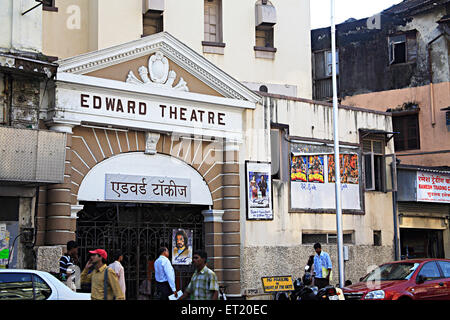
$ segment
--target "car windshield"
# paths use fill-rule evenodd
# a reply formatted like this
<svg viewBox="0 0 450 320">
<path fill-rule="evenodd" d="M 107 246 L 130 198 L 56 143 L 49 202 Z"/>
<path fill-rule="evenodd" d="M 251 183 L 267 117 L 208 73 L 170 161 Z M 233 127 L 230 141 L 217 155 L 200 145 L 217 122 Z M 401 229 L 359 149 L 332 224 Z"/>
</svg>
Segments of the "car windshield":
<svg viewBox="0 0 450 320">
<path fill-rule="evenodd" d="M 361 282 L 375 281 L 379 281 L 402 280 L 409 280 L 412 275 L 419 265 L 419 263 L 395 263 L 391 264 L 386 264 L 376 268 L 362 279 Z"/>
</svg>

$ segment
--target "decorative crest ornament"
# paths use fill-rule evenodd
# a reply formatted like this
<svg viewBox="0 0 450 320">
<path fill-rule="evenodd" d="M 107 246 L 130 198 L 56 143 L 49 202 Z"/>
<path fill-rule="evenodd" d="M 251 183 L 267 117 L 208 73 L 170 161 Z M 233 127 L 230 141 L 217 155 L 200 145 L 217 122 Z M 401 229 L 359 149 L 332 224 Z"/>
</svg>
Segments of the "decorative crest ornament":
<svg viewBox="0 0 450 320">
<path fill-rule="evenodd" d="M 173 89 L 181 91 L 189 91 L 187 84 L 181 76 L 177 85 L 173 85 L 177 75 L 175 71 L 171 70 L 169 72 L 169 63 L 167 58 L 163 56 L 162 52 L 157 52 L 149 58 L 148 65 L 148 70 L 146 66 L 141 66 L 138 70 L 141 80 L 137 78 L 131 70 L 129 72 L 127 77 L 126 82 L 129 83 L 148 86 L 167 88 Z"/>
</svg>

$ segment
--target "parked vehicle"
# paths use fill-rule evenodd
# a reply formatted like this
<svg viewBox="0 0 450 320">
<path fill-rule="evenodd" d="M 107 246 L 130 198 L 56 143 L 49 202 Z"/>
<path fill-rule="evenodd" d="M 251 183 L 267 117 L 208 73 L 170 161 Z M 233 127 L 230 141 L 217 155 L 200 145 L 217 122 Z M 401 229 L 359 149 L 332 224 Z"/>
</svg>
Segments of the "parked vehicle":
<svg viewBox="0 0 450 320">
<path fill-rule="evenodd" d="M 305 273 L 301 279 L 299 278 L 294 281 L 294 290 L 288 293 L 286 292 L 280 292 L 275 295 L 275 300 L 307 301 L 328 300 L 343 300 L 338 296 L 343 294 L 338 291 L 338 289 L 330 285 L 320 289 L 316 286 L 312 286 L 312 276 L 309 269 L 309 266 L 305 266 Z"/>
<path fill-rule="evenodd" d="M 77 293 L 68 288 L 66 285 L 50 273 L 41 271 L 24 269 L 0 269 L 0 300 L 90 300 L 92 296 L 88 293 Z"/>
<path fill-rule="evenodd" d="M 414 259 L 392 262 L 381 265 L 365 276 L 360 279 L 360 282 L 343 288 L 343 290 L 346 300 L 433 300 L 450 300 L 450 259 Z"/>
</svg>

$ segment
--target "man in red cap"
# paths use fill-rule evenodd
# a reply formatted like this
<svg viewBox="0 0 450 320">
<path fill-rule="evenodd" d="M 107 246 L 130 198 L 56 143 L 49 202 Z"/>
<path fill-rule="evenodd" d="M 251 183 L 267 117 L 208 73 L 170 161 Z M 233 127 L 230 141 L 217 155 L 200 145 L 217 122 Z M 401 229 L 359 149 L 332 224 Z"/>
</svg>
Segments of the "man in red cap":
<svg viewBox="0 0 450 320">
<path fill-rule="evenodd" d="M 101 249 L 90 251 L 91 256 L 84 269 L 81 275 L 81 283 L 91 283 L 91 300 L 104 300 L 106 296 L 106 300 L 126 300 L 120 286 L 116 273 L 106 265 L 107 259 L 107 254 L 105 250 Z M 105 292 L 105 275 L 106 277 L 106 295 Z M 89 271 L 93 267 L 94 269 L 90 274 Z M 107 277 L 105 274 L 107 269 Z"/>
</svg>

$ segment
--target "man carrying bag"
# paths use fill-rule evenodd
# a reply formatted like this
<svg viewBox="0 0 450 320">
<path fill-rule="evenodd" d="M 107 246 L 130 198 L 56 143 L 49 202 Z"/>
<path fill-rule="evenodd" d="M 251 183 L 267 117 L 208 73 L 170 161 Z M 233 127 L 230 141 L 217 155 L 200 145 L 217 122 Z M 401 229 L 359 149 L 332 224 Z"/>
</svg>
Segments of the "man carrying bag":
<svg viewBox="0 0 450 320">
<path fill-rule="evenodd" d="M 91 300 L 125 300 L 125 297 L 120 287 L 117 276 L 114 271 L 106 265 L 107 255 L 106 251 L 102 249 L 97 249 L 90 252 L 91 256 L 84 269 L 81 275 L 81 283 L 91 283 Z M 93 271 L 89 273 L 90 269 Z"/>
</svg>

